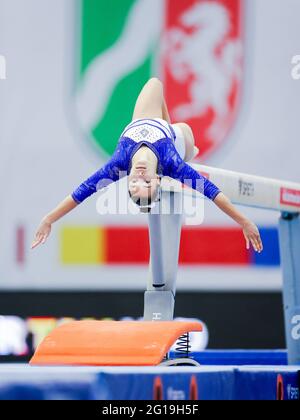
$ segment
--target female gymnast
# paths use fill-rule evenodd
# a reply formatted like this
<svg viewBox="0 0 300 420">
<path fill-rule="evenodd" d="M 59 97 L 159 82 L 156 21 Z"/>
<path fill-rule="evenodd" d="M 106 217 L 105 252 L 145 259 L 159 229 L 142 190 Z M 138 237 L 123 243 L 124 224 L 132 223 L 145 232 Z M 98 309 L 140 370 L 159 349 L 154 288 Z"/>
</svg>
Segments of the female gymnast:
<svg viewBox="0 0 300 420">
<path fill-rule="evenodd" d="M 111 159 L 100 169 L 77 188 L 72 194 L 67 197 L 52 211 L 42 219 L 31 247 L 32 249 L 45 242 L 50 235 L 52 224 L 65 215 L 98 190 L 119 179 L 123 176 L 128 175 L 128 191 L 131 198 L 140 208 L 141 212 L 148 212 L 159 197 L 161 176 L 167 176 L 177 179 L 202 193 L 241 226 L 246 242 L 247 250 L 251 243 L 255 251 L 260 253 L 263 249 L 262 243 L 258 229 L 255 224 L 238 211 L 224 194 L 211 182 L 196 171 L 187 163 L 197 154 L 198 150 L 195 146 L 193 133 L 190 127 L 184 123 L 171 124 L 170 118 L 163 92 L 163 86 L 160 80 L 152 77 L 145 85 L 140 93 L 135 106 L 132 122 L 126 127 L 120 138 L 116 149 Z"/>
</svg>

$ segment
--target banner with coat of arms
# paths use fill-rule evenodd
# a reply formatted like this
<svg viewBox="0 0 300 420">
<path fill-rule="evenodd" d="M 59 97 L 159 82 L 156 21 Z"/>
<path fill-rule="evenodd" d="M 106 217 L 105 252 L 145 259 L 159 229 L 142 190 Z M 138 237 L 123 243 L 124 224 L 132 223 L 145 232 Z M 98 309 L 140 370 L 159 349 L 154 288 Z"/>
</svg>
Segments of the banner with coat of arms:
<svg viewBox="0 0 300 420">
<path fill-rule="evenodd" d="M 47 243 L 31 252 L 30 246 L 40 220 L 89 176 L 101 167 L 111 156 L 125 125 L 131 120 L 135 102 L 141 88 L 150 77 L 157 76 L 163 81 L 166 99 L 173 122 L 186 121 L 193 129 L 199 151 L 197 159 L 201 163 L 234 171 L 293 181 L 299 181 L 299 144 L 295 133 L 299 132 L 299 82 L 292 77 L 292 57 L 299 54 L 299 25 L 300 3 L 292 0 L 135 0 L 0 0 L 0 54 L 6 58 L 6 79 L 0 80 L 0 179 L 2 187 L 2 200 L 0 208 L 0 289 L 112 289 L 144 289 L 149 257 L 146 215 L 99 215 L 96 210 L 97 196 L 93 196 L 54 225 Z M 241 210 L 261 227 L 266 252 L 256 258 L 245 250 L 244 240 L 238 227 L 211 203 L 207 203 L 204 226 L 183 229 L 182 236 L 178 286 L 191 289 L 219 287 L 226 289 L 280 287 L 280 278 L 277 226 L 278 214 L 247 208 Z M 108 191 L 113 195 L 113 185 Z"/>
<path fill-rule="evenodd" d="M 88 139 L 97 145 L 103 155 L 112 155 L 120 133 L 131 117 L 135 101 L 141 88 L 151 75 L 156 75 L 164 81 L 165 95 L 173 122 L 183 121 L 190 124 L 193 129 L 202 161 L 217 149 L 221 148 L 235 122 L 241 90 L 243 67 L 243 0 L 122 0 L 112 0 L 108 2 L 96 0 L 81 0 L 78 12 L 80 25 L 75 29 L 79 31 L 80 42 L 77 57 L 77 74 L 76 99 L 77 117 Z"/>
</svg>

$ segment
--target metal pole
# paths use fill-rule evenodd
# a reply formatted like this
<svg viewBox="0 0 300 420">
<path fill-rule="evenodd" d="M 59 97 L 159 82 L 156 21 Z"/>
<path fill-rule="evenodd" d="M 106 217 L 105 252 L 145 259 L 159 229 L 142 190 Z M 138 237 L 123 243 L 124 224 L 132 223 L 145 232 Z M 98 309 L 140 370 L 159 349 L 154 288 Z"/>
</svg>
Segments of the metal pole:
<svg viewBox="0 0 300 420">
<path fill-rule="evenodd" d="M 165 320 L 173 320 L 176 288 L 176 282 L 178 262 L 180 239 L 182 220 L 182 194 L 174 192 L 162 191 L 161 198 L 157 211 L 149 214 L 149 230 L 150 252 L 149 277 L 146 291 L 144 297 L 144 319 L 156 321 Z"/>
<path fill-rule="evenodd" d="M 288 360 L 289 364 L 300 364 L 300 221 L 299 214 L 287 213 L 283 213 L 280 219 L 279 228 L 280 242 L 281 262 L 283 273 L 283 296 L 284 308 L 285 326 L 286 340 L 288 352 Z"/>
</svg>

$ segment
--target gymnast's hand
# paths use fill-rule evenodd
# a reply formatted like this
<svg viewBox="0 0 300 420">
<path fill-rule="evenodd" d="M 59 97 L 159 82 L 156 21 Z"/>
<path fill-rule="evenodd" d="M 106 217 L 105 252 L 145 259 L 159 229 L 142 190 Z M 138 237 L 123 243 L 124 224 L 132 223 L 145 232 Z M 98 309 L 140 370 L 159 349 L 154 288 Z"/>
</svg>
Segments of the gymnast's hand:
<svg viewBox="0 0 300 420">
<path fill-rule="evenodd" d="M 255 251 L 260 253 L 263 249 L 263 246 L 259 231 L 256 225 L 252 222 L 248 220 L 244 223 L 242 227 L 243 229 L 243 233 L 246 240 L 246 246 L 248 250 L 250 247 L 250 243 L 251 243 Z"/>
<path fill-rule="evenodd" d="M 222 211 L 228 215 L 234 220 L 242 227 L 244 236 L 246 240 L 246 246 L 248 250 L 251 243 L 255 251 L 260 253 L 263 249 L 262 241 L 260 235 L 259 231 L 256 225 L 242 214 L 238 210 L 231 202 L 227 196 L 223 192 L 219 192 L 214 200 L 214 202 Z"/>
<path fill-rule="evenodd" d="M 36 233 L 35 239 L 31 245 L 31 249 L 35 248 L 42 243 L 43 245 L 51 233 L 52 224 L 64 216 L 79 205 L 74 200 L 70 194 L 54 209 L 43 218 L 41 223 Z"/>
<path fill-rule="evenodd" d="M 35 236 L 35 238 L 31 246 L 31 249 L 33 249 L 37 247 L 38 245 L 43 244 L 45 243 L 51 232 L 51 228 L 52 226 L 50 222 L 47 220 L 45 219 L 44 218 L 39 226 Z"/>
</svg>

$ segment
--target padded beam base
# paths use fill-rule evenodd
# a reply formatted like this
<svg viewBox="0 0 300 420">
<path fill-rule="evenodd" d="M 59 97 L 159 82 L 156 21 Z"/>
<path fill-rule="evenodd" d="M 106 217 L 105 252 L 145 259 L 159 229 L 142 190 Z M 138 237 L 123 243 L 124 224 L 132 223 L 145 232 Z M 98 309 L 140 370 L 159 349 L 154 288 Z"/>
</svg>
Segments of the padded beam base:
<svg viewBox="0 0 300 420">
<path fill-rule="evenodd" d="M 197 322 L 154 321 L 75 321 L 60 326 L 53 330 L 40 344 L 30 362 L 31 365 L 69 365 L 126 366 L 152 366 L 160 364 L 164 357 L 179 337 L 188 332 L 197 331 L 202 331 L 202 325 Z"/>
</svg>

